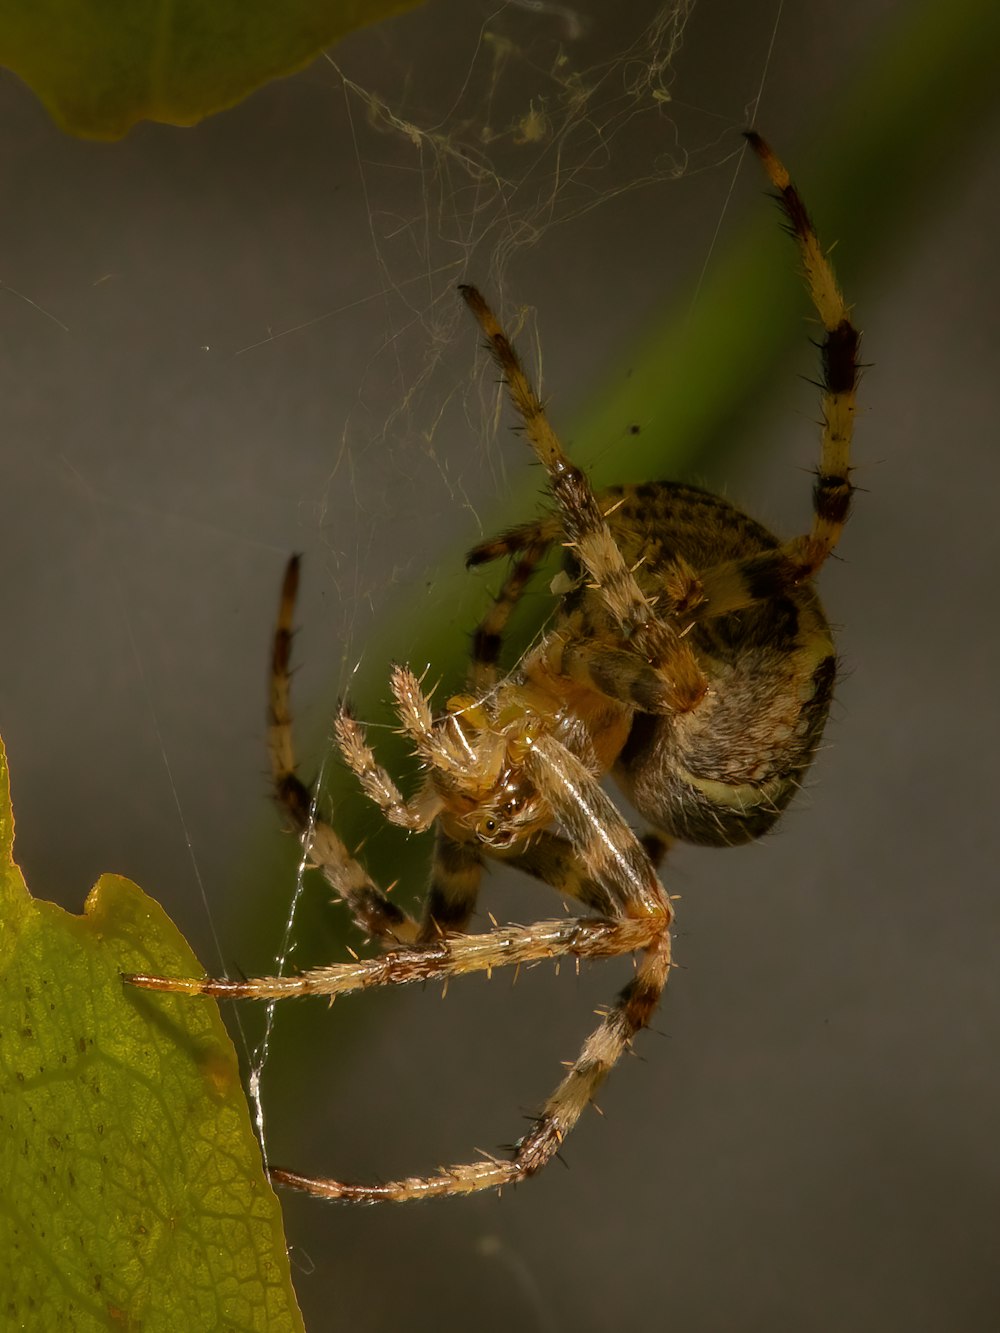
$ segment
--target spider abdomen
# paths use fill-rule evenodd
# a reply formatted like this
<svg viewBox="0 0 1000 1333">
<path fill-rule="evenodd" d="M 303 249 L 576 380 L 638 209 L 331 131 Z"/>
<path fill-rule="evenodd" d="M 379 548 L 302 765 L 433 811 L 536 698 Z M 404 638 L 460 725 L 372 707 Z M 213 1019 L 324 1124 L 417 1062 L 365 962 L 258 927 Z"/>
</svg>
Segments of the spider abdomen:
<svg viewBox="0 0 1000 1333">
<path fill-rule="evenodd" d="M 712 615 L 711 603 L 691 613 L 690 640 L 709 687 L 703 700 L 686 714 L 637 711 L 614 769 L 616 778 L 642 815 L 671 835 L 698 844 L 732 845 L 752 840 L 769 830 L 798 788 L 820 742 L 832 696 L 836 664 L 829 626 L 810 582 L 778 584 L 773 594 L 728 614 Z M 617 487 L 607 493 L 608 523 L 627 561 L 638 564 L 635 575 L 651 600 L 661 594 L 670 571 L 682 560 L 699 578 L 730 563 L 777 557 L 781 543 L 763 527 L 723 498 L 673 482 L 632 487 Z"/>
<path fill-rule="evenodd" d="M 755 839 L 769 830 L 797 791 L 817 749 L 829 710 L 836 668 L 833 652 L 825 652 L 810 671 L 790 675 L 784 692 L 756 688 L 753 676 L 739 682 L 729 681 L 729 693 L 710 684 L 710 694 L 699 708 L 680 718 L 637 712 L 613 773 L 640 813 L 664 832 L 690 842 L 705 845 L 735 845 Z"/>
</svg>

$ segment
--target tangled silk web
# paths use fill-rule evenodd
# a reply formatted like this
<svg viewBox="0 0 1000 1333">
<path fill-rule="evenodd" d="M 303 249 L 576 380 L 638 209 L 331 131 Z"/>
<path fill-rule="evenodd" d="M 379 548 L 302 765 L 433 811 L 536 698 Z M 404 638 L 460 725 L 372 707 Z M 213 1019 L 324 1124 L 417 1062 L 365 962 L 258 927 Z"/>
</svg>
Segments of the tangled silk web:
<svg viewBox="0 0 1000 1333">
<path fill-rule="evenodd" d="M 378 288 L 361 295 L 359 304 L 377 303 L 383 338 L 372 350 L 370 376 L 342 424 L 342 458 L 375 446 L 411 449 L 414 438 L 428 449 L 448 415 L 455 388 L 468 388 L 470 372 L 455 294 L 457 283 L 470 276 L 504 308 L 510 270 L 519 255 L 544 248 L 554 233 L 625 193 L 686 174 L 690 161 L 674 123 L 671 86 L 693 0 L 615 6 L 604 0 L 573 8 L 538 0 L 496 6 L 439 5 L 410 31 L 397 22 L 326 57 L 333 105 L 343 109 L 342 137 L 329 143 L 335 171 L 348 164 L 359 181 L 367 244 L 376 265 Z M 462 383 L 437 372 L 458 341 Z M 272 336 L 289 336 L 346 312 L 333 309 Z M 514 329 L 525 322 L 525 292 L 517 292 Z M 482 416 L 470 424 L 482 432 Z"/>
<path fill-rule="evenodd" d="M 329 145 L 330 160 L 357 177 L 364 247 L 378 277 L 350 309 L 322 310 L 301 325 L 272 332 L 272 337 L 308 336 L 310 328 L 331 319 L 368 319 L 372 350 L 356 397 L 330 431 L 332 460 L 327 488 L 318 500 L 307 499 L 327 562 L 317 577 L 332 578 L 347 622 L 338 689 L 351 692 L 358 667 L 384 681 L 388 661 L 372 651 L 364 624 L 350 610 L 384 601 L 388 584 L 422 580 L 428 516 L 458 532 L 455 516 L 464 512 L 466 541 L 482 532 L 467 522 L 489 495 L 471 479 L 474 471 L 496 494 L 515 469 L 505 440 L 494 450 L 499 400 L 455 291 L 459 281 L 474 281 L 495 301 L 537 381 L 546 339 L 535 332 L 533 306 L 538 265 L 561 263 L 580 219 L 613 205 L 622 195 L 722 162 L 733 143 L 722 138 L 751 113 L 758 88 L 741 89 L 727 115 L 674 102 L 680 55 L 694 0 L 674 0 L 667 5 L 592 3 L 573 5 L 526 0 L 490 7 L 462 2 L 438 5 L 354 38 L 315 68 L 328 84 L 336 126 Z M 274 1015 L 270 1012 L 250 1077 L 259 1133 L 265 1135 L 260 1090 Z M 331 499 L 350 494 L 358 517 L 349 548 L 329 513 Z M 295 913 L 304 882 L 300 872 L 275 970 L 294 968 Z M 585 283 L 603 255 L 577 255 L 564 274 L 566 283 Z M 457 471 L 445 441 L 458 437 L 476 467 Z M 420 505 L 392 504 L 393 485 L 419 491 Z M 401 641 L 392 650 L 403 657 L 410 646 Z M 392 532 L 387 552 L 386 523 L 390 511 Z"/>
</svg>

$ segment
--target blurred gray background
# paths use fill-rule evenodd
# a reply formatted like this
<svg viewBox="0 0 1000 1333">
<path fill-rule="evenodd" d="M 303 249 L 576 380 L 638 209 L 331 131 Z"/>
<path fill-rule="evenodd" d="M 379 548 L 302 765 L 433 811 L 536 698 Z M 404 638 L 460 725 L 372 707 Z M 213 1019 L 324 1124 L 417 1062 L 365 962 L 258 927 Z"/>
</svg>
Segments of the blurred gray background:
<svg viewBox="0 0 1000 1333">
<path fill-rule="evenodd" d="M 323 763 L 323 717 L 354 671 L 383 680 L 389 662 L 368 646 L 403 593 L 439 614 L 460 558 L 526 460 L 482 410 L 472 334 L 443 296 L 463 276 L 502 284 L 512 309 L 529 303 L 554 415 L 563 419 L 659 307 L 691 298 L 699 270 L 766 206 L 752 162 L 733 179 L 739 130 L 764 78 L 758 120 L 808 191 L 824 170 L 810 147 L 897 6 L 854 1 L 774 8 L 702 0 L 671 63 L 671 110 L 621 129 L 591 209 L 556 225 L 514 190 L 507 235 L 476 213 L 481 195 L 450 149 L 478 134 L 498 173 L 517 180 L 518 144 L 484 141 L 549 95 L 560 42 L 571 70 L 606 60 L 638 39 L 657 7 L 591 1 L 568 10 L 453 2 L 358 35 L 322 62 L 192 131 L 143 126 L 120 145 L 85 144 L 62 136 L 15 78 L 0 77 L 0 448 L 3 456 L 0 723 L 10 754 L 19 858 L 33 892 L 77 910 L 100 871 L 128 874 L 164 904 L 210 968 L 271 966 L 294 887 L 293 852 L 268 801 L 262 736 L 267 639 L 282 562 L 292 549 L 306 553 L 297 712 L 307 768 Z M 599 1330 L 641 1324 L 678 1330 L 986 1330 L 998 1327 L 1000 1189 L 996 851 L 998 463 L 996 396 L 1000 295 L 995 246 L 1000 179 L 1000 126 L 993 120 L 946 165 L 929 159 L 920 203 L 849 293 L 867 337 L 856 515 L 822 587 L 847 670 L 809 790 L 766 843 L 732 852 L 681 850 L 667 871 L 679 895 L 678 970 L 656 1024 L 566 1145 L 566 1163 L 504 1197 L 363 1212 L 285 1198 L 296 1285 L 310 1329 Z M 612 963 L 583 973 L 468 980 L 449 991 L 361 997 L 335 1015 L 280 1015 L 265 1075 L 273 1159 L 298 1169 L 361 1178 L 428 1169 L 514 1139 L 625 974 Z M 722 471 L 697 473 L 783 533 L 803 527 L 817 444 L 807 325 L 800 346 L 761 395 Z M 552 910 L 542 890 L 493 878 L 484 906 L 522 921 Z M 436 135 L 418 148 L 378 122 L 345 77 Z M 277 869 L 267 901 L 245 887 L 273 857 Z M 504 252 L 525 217 L 540 227 L 536 244 Z M 681 177 L 618 193 L 646 173 L 664 177 L 689 154 Z M 321 917 L 327 894 L 317 876 L 305 891 Z"/>
</svg>

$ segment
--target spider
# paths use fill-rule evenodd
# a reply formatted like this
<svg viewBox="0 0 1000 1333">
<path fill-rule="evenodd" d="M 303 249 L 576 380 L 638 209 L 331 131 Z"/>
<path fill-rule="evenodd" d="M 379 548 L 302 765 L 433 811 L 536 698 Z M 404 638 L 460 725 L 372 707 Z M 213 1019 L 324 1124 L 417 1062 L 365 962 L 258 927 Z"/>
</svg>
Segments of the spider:
<svg viewBox="0 0 1000 1333">
<path fill-rule="evenodd" d="M 274 638 L 270 693 L 269 746 L 276 792 L 308 851 L 364 932 L 384 946 L 382 954 L 282 977 L 233 981 L 130 976 L 132 985 L 193 995 L 262 999 L 342 994 L 371 987 L 438 979 L 567 956 L 590 959 L 635 953 L 637 968 L 511 1155 L 443 1168 L 429 1176 L 360 1185 L 271 1169 L 271 1180 L 328 1199 L 370 1203 L 467 1194 L 529 1178 L 551 1159 L 619 1058 L 649 1021 L 670 972 L 672 907 L 656 871 L 672 840 L 728 846 L 757 838 L 772 826 L 798 788 L 820 742 L 837 670 L 831 634 L 812 582 L 839 539 L 851 505 L 850 453 L 860 338 L 805 208 L 784 167 L 757 133 L 748 133 L 797 243 L 809 294 L 823 328 L 821 449 L 809 533 L 783 542 L 721 497 L 675 482 L 613 487 L 595 495 L 584 473 L 567 458 L 514 349 L 483 296 L 473 286 L 460 288 L 505 382 L 528 443 L 545 470 L 555 510 L 472 549 L 469 566 L 513 556 L 512 568 L 473 638 L 468 692 L 452 698 L 436 717 L 412 670 L 396 665 L 389 678 L 396 712 L 425 774 L 416 794 L 406 798 L 373 755 L 362 726 L 343 708 L 334 723 L 337 744 L 364 791 L 388 821 L 413 832 L 436 829 L 431 879 L 419 920 L 400 908 L 377 886 L 330 825 L 314 820 L 312 792 L 297 776 L 289 707 L 290 642 L 299 571 L 297 556 L 287 566 Z M 485 858 L 500 858 L 581 904 L 582 916 L 467 934 Z M 512 610 L 550 545 L 567 548 L 562 598 L 550 626 L 509 675 L 498 671 L 503 634 Z M 609 772 L 654 831 L 640 840 L 599 783 Z"/>
</svg>

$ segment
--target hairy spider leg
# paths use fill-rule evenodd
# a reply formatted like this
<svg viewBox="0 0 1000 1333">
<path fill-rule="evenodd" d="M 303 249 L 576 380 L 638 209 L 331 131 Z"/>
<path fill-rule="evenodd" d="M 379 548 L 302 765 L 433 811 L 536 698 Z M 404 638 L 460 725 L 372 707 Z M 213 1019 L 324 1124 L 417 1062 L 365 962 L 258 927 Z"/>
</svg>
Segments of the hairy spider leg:
<svg viewBox="0 0 1000 1333">
<path fill-rule="evenodd" d="M 380 957 L 314 969 L 293 977 L 269 977 L 245 981 L 181 979 L 137 974 L 125 979 L 139 988 L 231 998 L 275 999 L 312 994 L 332 997 L 375 986 L 433 980 L 558 957 L 597 958 L 642 951 L 635 975 L 589 1037 L 529 1131 L 516 1145 L 509 1161 L 488 1156 L 479 1161 L 447 1167 L 434 1174 L 378 1184 L 361 1185 L 272 1169 L 271 1180 L 325 1198 L 357 1202 L 403 1201 L 467 1193 L 512 1184 L 535 1173 L 550 1160 L 636 1034 L 647 1025 L 669 976 L 672 908 L 638 839 L 602 788 L 576 757 L 551 736 L 541 736 L 530 751 L 531 774 L 576 843 L 585 848 L 584 858 L 606 889 L 614 910 L 614 919 L 582 918 L 505 927 L 479 935 L 450 937 L 429 945 L 388 951 Z"/>
<path fill-rule="evenodd" d="M 454 839 L 438 824 L 435 830 L 435 845 L 430 877 L 422 908 L 418 943 L 427 943 L 447 935 L 463 933 L 467 928 L 476 906 L 483 868 L 483 857 L 477 843 Z"/>
<path fill-rule="evenodd" d="M 822 371 L 821 406 L 823 423 L 820 464 L 813 494 L 814 517 L 809 535 L 792 544 L 794 557 L 800 561 L 804 577 L 812 577 L 838 543 L 848 516 L 854 488 L 850 480 L 850 449 L 856 405 L 860 335 L 851 322 L 850 313 L 801 197 L 792 183 L 788 171 L 759 134 L 751 131 L 746 136 L 775 188 L 800 253 L 809 294 L 825 331 L 820 347 Z"/>
<path fill-rule="evenodd" d="M 520 557 L 512 566 L 490 608 L 473 633 L 468 677 L 469 689 L 480 697 L 496 684 L 499 674 L 499 664 L 503 646 L 503 637 L 511 615 L 552 542 L 553 537 L 544 532 L 520 548 Z"/>
<path fill-rule="evenodd" d="M 614 903 L 605 885 L 587 866 L 581 853 L 567 838 L 548 829 L 535 834 L 526 846 L 497 858 L 504 863 L 532 876 L 563 897 L 577 900 L 592 911 L 607 916 L 615 915 Z"/>
<path fill-rule="evenodd" d="M 511 401 L 523 422 L 525 436 L 548 475 L 550 491 L 561 508 L 564 534 L 626 641 L 633 645 L 638 655 L 662 674 L 662 688 L 672 709 L 683 713 L 698 705 L 705 693 L 706 683 L 691 647 L 683 638 L 677 626 L 658 614 L 624 561 L 585 473 L 567 458 L 514 349 L 484 297 L 472 286 L 463 285 L 458 289 L 485 336 L 491 352 L 507 386 Z"/>
<path fill-rule="evenodd" d="M 551 515 L 510 529 L 473 547 L 465 558 L 467 568 L 515 555 L 520 557 L 512 566 L 491 607 L 472 635 L 472 651 L 468 681 L 471 692 L 480 697 L 497 683 L 504 630 L 517 603 L 549 548 L 563 534 L 559 516 Z M 565 897 L 577 900 L 593 911 L 606 915 L 613 912 L 606 890 L 588 871 L 577 849 L 565 837 L 546 829 L 534 835 L 528 846 L 509 854 L 494 854 L 496 859 L 533 877 Z M 463 884 L 457 875 L 451 883 L 432 884 L 426 900 L 421 934 L 429 940 L 428 921 L 435 922 L 439 932 L 464 930 L 474 910 L 479 879 L 465 873 Z M 657 831 L 651 831 L 641 840 L 653 866 L 659 867 L 672 840 Z M 461 864 L 475 854 L 480 868 L 483 862 L 471 844 L 454 843 L 440 859 Z M 439 828 L 437 837 L 451 843 Z"/>
<path fill-rule="evenodd" d="M 270 1180 L 325 1199 L 359 1203 L 398 1202 L 461 1195 L 515 1184 L 539 1171 L 552 1159 L 638 1032 L 648 1025 L 668 978 L 671 963 L 669 932 L 663 929 L 645 949 L 633 980 L 626 985 L 590 1036 L 528 1132 L 516 1143 L 511 1160 L 486 1154 L 478 1161 L 451 1165 L 430 1176 L 413 1176 L 376 1184 L 354 1184 L 331 1179 L 310 1177 L 281 1169 L 270 1169 Z"/>
<path fill-rule="evenodd" d="M 595 936 L 588 947 L 582 939 L 564 952 L 591 957 L 591 948 L 618 952 L 639 925 L 647 942 L 635 976 L 590 1036 L 527 1134 L 515 1145 L 513 1158 L 507 1161 L 488 1154 L 478 1161 L 450 1166 L 426 1177 L 410 1177 L 373 1185 L 359 1185 L 279 1170 L 272 1170 L 272 1180 L 324 1198 L 355 1202 L 404 1202 L 423 1198 L 453 1196 L 515 1183 L 540 1170 L 555 1154 L 635 1035 L 648 1023 L 670 974 L 670 908 L 639 843 L 617 810 L 580 763 L 551 738 L 542 739 L 537 750 L 536 777 L 559 814 L 590 845 L 589 860 L 596 865 L 627 917 L 618 923 L 590 921 L 567 923 L 571 931 L 609 931 L 602 942 Z M 478 937 L 447 941 L 447 947 L 458 948 Z M 528 927 L 521 942 L 526 945 L 539 928 Z"/>
<path fill-rule="evenodd" d="M 806 287 L 825 334 L 820 344 L 822 425 L 819 466 L 813 490 L 813 519 L 809 534 L 793 539 L 774 551 L 757 554 L 744 561 L 729 561 L 699 573 L 706 601 L 694 612 L 698 619 L 716 618 L 783 594 L 788 588 L 813 578 L 838 543 L 849 515 L 853 493 L 850 458 L 860 369 L 858 359 L 861 335 L 851 322 L 849 309 L 803 202 L 784 166 L 760 136 L 751 131 L 745 135 L 777 192 L 777 199 L 799 250 Z"/>
<path fill-rule="evenodd" d="M 562 523 L 558 515 L 550 514 L 525 523 L 515 526 L 492 538 L 488 538 L 471 548 L 465 558 L 466 569 L 517 554 L 542 542 L 547 546 L 559 540 L 563 533 Z"/>
<path fill-rule="evenodd" d="M 389 944 L 416 941 L 420 930 L 416 921 L 395 903 L 377 885 L 328 823 L 316 818 L 313 795 L 297 774 L 290 705 L 290 663 L 294 613 L 299 581 L 300 557 L 294 556 L 288 561 L 283 580 L 273 641 L 269 686 L 268 743 L 274 792 L 279 805 L 286 811 L 311 861 L 320 869 L 338 896 L 345 902 L 358 926 L 367 935 Z"/>
<path fill-rule="evenodd" d="M 467 567 L 518 554 L 489 610 L 472 635 L 468 685 L 474 696 L 480 698 L 497 684 L 504 635 L 509 619 L 540 563 L 562 531 L 558 517 L 550 516 L 512 529 L 471 549 L 466 559 Z M 421 923 L 421 942 L 426 942 L 446 933 L 458 933 L 466 929 L 476 905 L 483 860 L 475 845 L 451 838 L 438 826 L 434 872 L 425 900 Z M 502 854 L 495 858 L 540 880 L 564 896 L 580 901 L 591 910 L 606 915 L 612 910 L 607 893 L 586 870 L 576 849 L 563 837 L 546 829 L 534 835 L 528 846 L 508 855 Z"/>
</svg>

